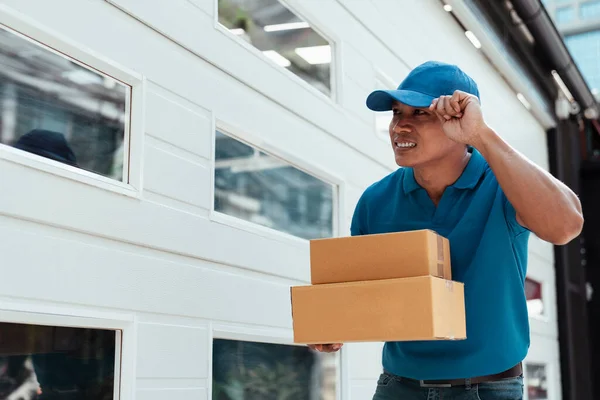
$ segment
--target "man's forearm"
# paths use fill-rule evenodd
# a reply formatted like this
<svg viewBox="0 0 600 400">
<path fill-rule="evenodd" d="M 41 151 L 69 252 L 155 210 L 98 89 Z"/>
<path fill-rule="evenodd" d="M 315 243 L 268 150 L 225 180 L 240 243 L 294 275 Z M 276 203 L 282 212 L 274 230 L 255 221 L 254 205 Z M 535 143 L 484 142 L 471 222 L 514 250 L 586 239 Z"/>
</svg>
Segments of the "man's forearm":
<svg viewBox="0 0 600 400">
<path fill-rule="evenodd" d="M 515 150 L 491 129 L 481 135 L 480 142 L 472 144 L 484 157 L 490 166 L 506 196 L 516 210 L 519 223 L 525 226 L 542 239 L 557 245 L 566 244 L 581 233 L 583 222 L 580 200 L 568 187 Z"/>
</svg>

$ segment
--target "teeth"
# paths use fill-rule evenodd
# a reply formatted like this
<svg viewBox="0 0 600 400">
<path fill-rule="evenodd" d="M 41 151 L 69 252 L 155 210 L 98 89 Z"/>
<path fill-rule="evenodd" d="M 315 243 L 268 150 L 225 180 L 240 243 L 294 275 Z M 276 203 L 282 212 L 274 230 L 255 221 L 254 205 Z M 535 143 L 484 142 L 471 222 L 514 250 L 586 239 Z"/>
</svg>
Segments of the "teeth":
<svg viewBox="0 0 600 400">
<path fill-rule="evenodd" d="M 416 144 L 415 143 L 405 142 L 403 143 L 396 143 L 395 142 L 396 146 L 403 148 L 411 148 L 416 146 Z"/>
</svg>

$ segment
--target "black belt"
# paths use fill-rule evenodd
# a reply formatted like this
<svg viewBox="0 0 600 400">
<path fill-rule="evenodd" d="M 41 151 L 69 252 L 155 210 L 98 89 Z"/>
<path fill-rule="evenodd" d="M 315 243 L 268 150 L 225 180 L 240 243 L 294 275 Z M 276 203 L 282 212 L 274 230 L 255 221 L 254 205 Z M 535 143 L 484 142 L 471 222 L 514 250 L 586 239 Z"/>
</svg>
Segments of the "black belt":
<svg viewBox="0 0 600 400">
<path fill-rule="evenodd" d="M 435 387 L 439 388 L 448 387 L 473 385 L 481 383 L 499 381 L 504 379 L 508 379 L 518 377 L 523 374 L 523 370 L 522 363 L 520 363 L 515 366 L 503 372 L 496 374 L 477 377 L 466 379 L 436 380 L 416 380 L 408 378 L 400 377 L 400 380 L 418 383 L 421 387 Z"/>
</svg>

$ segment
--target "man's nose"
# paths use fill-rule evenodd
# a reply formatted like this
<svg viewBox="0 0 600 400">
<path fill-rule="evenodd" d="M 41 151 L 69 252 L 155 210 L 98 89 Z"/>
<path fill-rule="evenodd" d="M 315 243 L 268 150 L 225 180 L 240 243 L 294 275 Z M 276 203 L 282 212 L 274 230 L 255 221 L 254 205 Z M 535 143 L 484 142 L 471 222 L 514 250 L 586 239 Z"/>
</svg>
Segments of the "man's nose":
<svg viewBox="0 0 600 400">
<path fill-rule="evenodd" d="M 392 127 L 391 131 L 395 133 L 399 133 L 410 132 L 410 128 L 406 123 L 406 121 L 401 120 L 403 119 L 397 119 L 399 120 L 395 121 Z"/>
</svg>

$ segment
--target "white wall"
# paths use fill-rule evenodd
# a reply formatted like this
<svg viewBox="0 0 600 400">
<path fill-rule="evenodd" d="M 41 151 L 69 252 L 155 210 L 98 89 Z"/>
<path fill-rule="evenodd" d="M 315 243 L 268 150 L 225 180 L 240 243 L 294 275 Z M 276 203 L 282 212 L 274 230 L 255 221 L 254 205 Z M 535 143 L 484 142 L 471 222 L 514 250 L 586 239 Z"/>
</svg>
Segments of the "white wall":
<svg viewBox="0 0 600 400">
<path fill-rule="evenodd" d="M 61 305 L 74 314 L 116 312 L 133 321 L 137 354 L 130 384 L 139 399 L 173 398 L 178 394 L 197 399 L 210 399 L 211 337 L 216 329 L 220 335 L 291 342 L 289 286 L 309 282 L 308 247 L 306 241 L 211 219 L 212 146 L 215 121 L 224 122 L 260 146 L 340 185 L 340 233 L 346 236 L 354 206 L 363 189 L 395 168 L 390 146 L 374 134 L 374 117 L 364 106 L 365 97 L 374 87 L 378 72 L 399 82 L 415 65 L 431 58 L 460 64 L 480 84 L 486 118 L 508 141 L 546 169 L 548 165 L 545 132 L 489 63 L 472 46 L 458 26 L 437 1 L 347 0 L 288 0 L 291 7 L 335 41 L 340 61 L 336 67 L 339 102 L 333 102 L 215 26 L 215 1 L 211 0 L 102 0 L 3 0 L 0 14 L 8 12 L 37 28 L 37 39 L 63 38 L 73 42 L 81 51 L 130 71 L 144 79 L 143 162 L 136 166 L 143 176 L 142 191 L 128 195 L 25 166 L 10 157 L 0 158 L 0 251 L 4 268 L 11 271 L 0 280 L 0 297 L 32 305 Z M 364 399 L 371 396 L 380 367 L 380 344 L 347 345 L 343 359 L 344 398 Z M 548 338 L 542 346 L 552 361 L 558 360 L 553 294 L 552 247 L 532 238 L 532 273 L 547 284 L 551 304 L 549 322 L 533 321 L 533 333 Z"/>
</svg>

